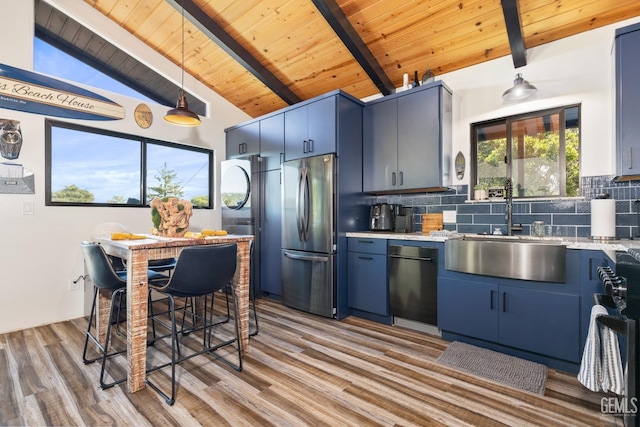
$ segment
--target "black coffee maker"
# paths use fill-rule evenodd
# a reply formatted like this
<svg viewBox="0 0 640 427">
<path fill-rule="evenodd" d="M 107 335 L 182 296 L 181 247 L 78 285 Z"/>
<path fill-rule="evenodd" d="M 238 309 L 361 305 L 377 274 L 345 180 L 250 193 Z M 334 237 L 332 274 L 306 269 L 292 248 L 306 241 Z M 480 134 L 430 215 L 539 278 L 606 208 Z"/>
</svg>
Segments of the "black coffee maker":
<svg viewBox="0 0 640 427">
<path fill-rule="evenodd" d="M 369 229 L 372 231 L 393 231 L 395 226 L 394 205 L 386 203 L 379 203 L 371 206 L 370 211 L 370 224 Z"/>
</svg>

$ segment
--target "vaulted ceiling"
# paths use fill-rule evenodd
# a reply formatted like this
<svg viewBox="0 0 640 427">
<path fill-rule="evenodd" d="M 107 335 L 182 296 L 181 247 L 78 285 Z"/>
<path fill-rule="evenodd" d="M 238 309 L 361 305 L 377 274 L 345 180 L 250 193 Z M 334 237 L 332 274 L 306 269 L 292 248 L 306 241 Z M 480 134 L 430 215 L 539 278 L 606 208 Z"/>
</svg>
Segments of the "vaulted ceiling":
<svg viewBox="0 0 640 427">
<path fill-rule="evenodd" d="M 184 23 L 184 66 L 186 71 L 253 118 L 335 89 L 341 89 L 360 99 L 379 93 L 387 94 L 402 84 L 403 74 L 418 72 L 419 77 L 429 68 L 437 75 L 508 55 L 512 55 L 514 69 L 527 64 L 527 49 L 640 15 L 640 2 L 636 0 L 268 0 L 183 0 L 185 21 L 181 17 L 181 0 L 83 0 L 180 67 L 182 60 L 182 27 Z"/>
</svg>

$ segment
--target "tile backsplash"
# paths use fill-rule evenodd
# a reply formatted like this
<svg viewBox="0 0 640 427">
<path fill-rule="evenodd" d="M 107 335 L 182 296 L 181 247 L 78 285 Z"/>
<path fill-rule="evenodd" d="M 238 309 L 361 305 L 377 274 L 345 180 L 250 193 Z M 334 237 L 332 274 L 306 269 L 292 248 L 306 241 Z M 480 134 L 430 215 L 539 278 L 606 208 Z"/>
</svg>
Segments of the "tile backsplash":
<svg viewBox="0 0 640 427">
<path fill-rule="evenodd" d="M 640 202 L 640 181 L 613 182 L 613 176 L 591 176 L 581 178 L 581 198 L 552 200 L 548 199 L 538 201 L 530 199 L 526 201 L 513 201 L 513 225 L 522 225 L 522 234 L 529 235 L 532 221 L 542 220 L 547 224 L 547 230 L 552 236 L 575 237 L 589 237 L 591 229 L 591 200 L 602 193 L 608 193 L 616 202 L 616 238 L 638 237 L 640 233 L 638 226 Z M 492 233 L 494 228 L 501 228 L 504 233 L 506 226 L 504 201 L 469 202 L 469 185 L 452 186 L 447 192 L 380 196 L 372 197 L 371 203 L 393 203 L 413 207 L 414 219 L 414 230 L 421 230 L 421 214 L 426 213 L 437 213 L 445 211 L 456 211 L 456 224 L 445 224 L 445 229 L 462 233 Z"/>
</svg>

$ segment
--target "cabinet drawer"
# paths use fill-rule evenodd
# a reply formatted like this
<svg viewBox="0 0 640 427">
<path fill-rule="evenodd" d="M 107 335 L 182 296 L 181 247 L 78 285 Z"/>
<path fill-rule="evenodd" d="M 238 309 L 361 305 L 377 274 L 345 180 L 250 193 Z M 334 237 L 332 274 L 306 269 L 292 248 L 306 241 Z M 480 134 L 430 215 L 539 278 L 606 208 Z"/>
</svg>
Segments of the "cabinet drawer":
<svg viewBox="0 0 640 427">
<path fill-rule="evenodd" d="M 360 252 L 365 253 L 387 255 L 387 239 L 363 238 L 348 238 L 348 252 Z"/>
<path fill-rule="evenodd" d="M 360 253 L 350 252 L 348 255 L 348 306 L 355 309 L 384 316 L 389 315 L 387 283 L 387 274 L 386 255 Z"/>
</svg>

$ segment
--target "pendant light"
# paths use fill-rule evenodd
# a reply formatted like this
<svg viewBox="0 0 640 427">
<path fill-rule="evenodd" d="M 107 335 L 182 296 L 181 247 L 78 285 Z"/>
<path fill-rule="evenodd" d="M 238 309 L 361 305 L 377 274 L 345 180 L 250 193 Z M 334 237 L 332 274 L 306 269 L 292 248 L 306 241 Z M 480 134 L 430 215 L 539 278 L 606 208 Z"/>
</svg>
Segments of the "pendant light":
<svg viewBox="0 0 640 427">
<path fill-rule="evenodd" d="M 531 97 L 537 93 L 537 88 L 522 78 L 522 74 L 518 73 L 514 81 L 514 86 L 504 92 L 502 96 L 503 100 L 508 101 L 512 101 L 525 99 Z"/>
<path fill-rule="evenodd" d="M 182 68 L 181 88 L 179 92 L 179 96 L 177 101 L 176 108 L 171 109 L 164 115 L 164 120 L 170 123 L 183 126 L 196 126 L 202 124 L 198 114 L 190 110 L 189 110 L 187 101 L 184 90 L 184 14 L 183 0 L 181 3 L 181 11 L 182 25 L 181 29 L 182 35 L 182 61 L 181 70 Z"/>
</svg>

